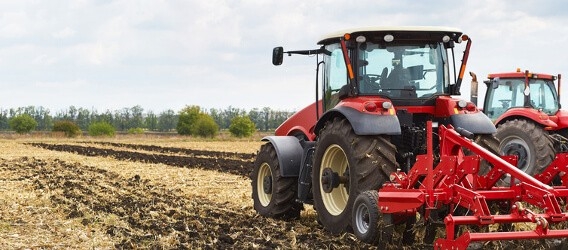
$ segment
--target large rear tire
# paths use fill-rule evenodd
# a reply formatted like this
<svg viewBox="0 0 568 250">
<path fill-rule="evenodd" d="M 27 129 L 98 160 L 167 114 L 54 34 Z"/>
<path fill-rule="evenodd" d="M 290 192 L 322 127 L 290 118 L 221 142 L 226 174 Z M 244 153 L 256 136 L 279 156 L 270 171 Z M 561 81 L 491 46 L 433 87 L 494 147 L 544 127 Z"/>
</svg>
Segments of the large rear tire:
<svg viewBox="0 0 568 250">
<path fill-rule="evenodd" d="M 548 134 L 542 127 L 538 126 L 534 123 L 523 119 L 513 119 L 505 122 L 497 127 L 497 131 L 495 135 L 500 141 L 499 149 L 502 155 L 516 155 L 518 159 L 517 167 L 524 172 L 532 176 L 540 173 L 555 159 L 555 152 L 553 143 Z"/>
<path fill-rule="evenodd" d="M 251 175 L 252 183 L 252 195 L 254 203 L 254 209 L 262 216 L 273 218 L 292 219 L 298 218 L 303 207 L 301 203 L 296 202 L 298 186 L 298 177 L 282 177 L 280 173 L 280 168 L 276 152 L 272 144 L 268 143 L 262 145 L 255 161 L 253 171 Z"/>
<path fill-rule="evenodd" d="M 499 152 L 499 147 L 500 143 L 499 141 L 494 135 L 490 134 L 480 134 L 475 137 L 474 142 L 482 147 L 486 149 L 495 155 L 501 155 Z M 481 159 L 479 172 L 478 170 L 479 175 L 484 175 L 488 173 L 491 169 L 492 165 L 484 159 Z M 468 150 L 465 154 L 471 154 Z"/>
<path fill-rule="evenodd" d="M 355 134 L 347 119 L 336 118 L 328 121 L 320 133 L 316 146 L 312 176 L 314 203 L 320 221 L 325 229 L 335 234 L 351 230 L 350 225 L 354 201 L 359 194 L 367 190 L 377 190 L 388 180 L 388 176 L 397 169 L 397 165 L 395 155 L 396 149 L 386 136 L 360 136 Z"/>
</svg>

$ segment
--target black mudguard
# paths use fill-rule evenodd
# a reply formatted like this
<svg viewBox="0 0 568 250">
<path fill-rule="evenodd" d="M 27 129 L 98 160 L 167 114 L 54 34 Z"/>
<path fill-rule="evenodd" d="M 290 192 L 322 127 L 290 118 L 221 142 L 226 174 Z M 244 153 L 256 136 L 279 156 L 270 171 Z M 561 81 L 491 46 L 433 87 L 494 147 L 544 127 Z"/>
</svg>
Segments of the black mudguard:
<svg viewBox="0 0 568 250">
<path fill-rule="evenodd" d="M 452 125 L 457 128 L 462 128 L 474 134 L 492 134 L 496 132 L 495 126 L 489 118 L 485 114 L 478 112 L 479 113 L 467 114 L 457 114 L 450 116 Z"/>
<path fill-rule="evenodd" d="M 267 136 L 262 139 L 262 141 L 267 141 L 271 143 L 274 147 L 276 151 L 282 177 L 295 177 L 299 176 L 301 163 L 304 150 L 297 137 L 291 136 Z"/>
<path fill-rule="evenodd" d="M 392 135 L 400 135 L 401 133 L 400 124 L 397 116 L 391 115 L 382 115 L 363 113 L 352 108 L 341 106 L 330 110 L 325 113 L 316 125 L 315 130 L 317 135 L 327 121 L 339 116 L 343 116 L 349 121 L 356 135 L 377 135 L 381 134 Z"/>
</svg>

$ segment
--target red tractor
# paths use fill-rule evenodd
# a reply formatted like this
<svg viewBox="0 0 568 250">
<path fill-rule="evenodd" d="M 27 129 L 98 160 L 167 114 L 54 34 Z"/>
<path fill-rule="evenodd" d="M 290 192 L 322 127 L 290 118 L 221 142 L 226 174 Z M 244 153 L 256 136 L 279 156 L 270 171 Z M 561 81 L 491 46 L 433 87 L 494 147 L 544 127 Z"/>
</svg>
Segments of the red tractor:
<svg viewBox="0 0 568 250">
<path fill-rule="evenodd" d="M 540 174 L 555 158 L 556 153 L 566 151 L 564 147 L 568 133 L 568 111 L 560 110 L 560 74 L 556 76 L 547 74 L 534 73 L 518 70 L 514 72 L 488 74 L 488 80 L 484 81 L 487 87 L 483 111 L 494 123 L 497 128 L 496 137 L 501 141 L 500 152 L 505 155 L 516 155 L 518 159 L 518 167 L 523 171 L 531 175 Z M 477 80 L 475 74 L 471 73 L 472 77 L 472 93 L 477 91 Z M 554 80 L 558 80 L 558 89 L 554 85 Z M 478 98 L 474 97 L 472 101 L 476 104 Z"/>
<path fill-rule="evenodd" d="M 254 208 L 260 215 L 276 218 L 298 218 L 305 203 L 313 205 L 324 228 L 333 233 L 352 232 L 362 241 L 383 246 L 391 243 L 397 224 L 404 225 L 400 235 L 403 242 L 422 242 L 440 249 L 465 249 L 471 242 L 496 240 L 553 238 L 568 237 L 568 230 L 551 230 L 548 225 L 568 220 L 567 214 L 560 210 L 559 199 L 568 197 L 568 190 L 550 186 L 516 168 L 516 157 L 498 157 L 498 140 L 492 135 L 497 131 L 491 120 L 472 103 L 450 97 L 459 93 L 472 41 L 458 29 L 445 27 L 380 27 L 368 29 L 353 29 L 328 35 L 319 40 L 319 49 L 286 51 L 281 46 L 273 49 L 273 65 L 281 65 L 284 54 L 316 55 L 316 89 L 321 89 L 321 95 L 316 91 L 316 102 L 297 113 L 279 127 L 274 135 L 263 138 L 266 143 L 260 148 L 251 176 Z M 507 224 L 532 221 L 537 229 L 517 232 L 462 232 L 460 228 L 473 225 L 483 227 L 498 223 Z M 445 235 L 437 235 L 435 230 L 427 230 L 422 239 L 415 239 L 414 226 L 421 225 L 435 229 L 435 224 L 445 224 Z M 496 183 L 506 175 L 521 182 L 511 187 L 496 187 Z M 461 64 L 456 65 L 454 47 L 467 40 Z M 554 162 L 561 170 L 546 175 L 558 176 L 567 167 L 568 157 Z M 542 208 L 545 213 L 536 213 L 523 207 L 526 203 Z M 496 212 L 487 204 L 501 203 L 507 209 Z"/>
</svg>

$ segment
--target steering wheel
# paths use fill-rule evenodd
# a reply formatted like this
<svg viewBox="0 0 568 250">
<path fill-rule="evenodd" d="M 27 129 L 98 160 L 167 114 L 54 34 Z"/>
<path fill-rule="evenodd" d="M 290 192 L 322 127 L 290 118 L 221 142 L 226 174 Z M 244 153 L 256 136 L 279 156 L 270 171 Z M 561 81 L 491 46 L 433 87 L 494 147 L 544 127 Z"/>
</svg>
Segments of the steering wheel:
<svg viewBox="0 0 568 250">
<path fill-rule="evenodd" d="M 363 86 L 364 92 L 377 92 L 380 88 L 380 84 L 377 82 L 379 81 L 381 76 L 376 74 L 365 74 L 362 79 L 364 84 Z"/>
<path fill-rule="evenodd" d="M 503 108 L 507 108 L 511 105 L 509 105 L 511 101 L 510 99 L 502 99 L 497 101 L 500 101 Z"/>
<path fill-rule="evenodd" d="M 379 84 L 378 83 L 377 81 L 381 79 L 379 78 L 382 76 L 375 74 L 368 74 L 364 75 L 364 77 L 365 81 L 367 81 L 371 83 L 375 83 Z"/>
</svg>

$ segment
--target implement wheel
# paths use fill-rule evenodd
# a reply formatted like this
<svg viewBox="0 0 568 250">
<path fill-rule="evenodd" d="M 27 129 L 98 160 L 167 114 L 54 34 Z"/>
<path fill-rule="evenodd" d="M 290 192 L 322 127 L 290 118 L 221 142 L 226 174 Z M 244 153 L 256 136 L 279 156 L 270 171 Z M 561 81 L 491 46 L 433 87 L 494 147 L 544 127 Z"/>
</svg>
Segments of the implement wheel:
<svg viewBox="0 0 568 250">
<path fill-rule="evenodd" d="M 517 167 L 524 172 L 532 176 L 540 173 L 552 162 L 555 157 L 555 152 L 552 141 L 546 131 L 541 127 L 532 122 L 521 119 L 514 119 L 506 122 L 498 126 L 495 136 L 501 141 L 500 148 L 501 155 L 516 155 L 518 159 Z"/>
<path fill-rule="evenodd" d="M 395 171 L 397 167 L 395 156 L 396 149 L 389 141 L 388 137 L 382 136 L 362 136 L 356 135 L 348 121 L 341 118 L 335 118 L 327 123 L 321 131 L 316 146 L 312 176 L 314 203 L 315 208 L 318 214 L 318 218 L 326 230 L 336 234 L 351 230 L 352 207 L 357 196 L 361 193 L 368 190 L 378 190 L 387 179 L 391 172 Z"/>
<path fill-rule="evenodd" d="M 280 173 L 280 167 L 278 161 L 276 152 L 272 144 L 268 143 L 262 145 L 254 164 L 254 168 L 251 175 L 252 183 L 252 195 L 254 203 L 254 209 L 262 216 L 274 218 L 293 219 L 298 218 L 303 207 L 301 203 L 296 202 L 298 186 L 297 177 L 282 177 Z"/>
<path fill-rule="evenodd" d="M 394 226 L 391 214 L 382 214 L 378 208 L 378 192 L 375 190 L 368 190 L 358 195 L 354 203 L 352 218 L 352 225 L 354 233 L 359 240 L 370 244 L 377 245 L 379 249 L 385 249 L 387 243 L 391 242 Z"/>
</svg>

